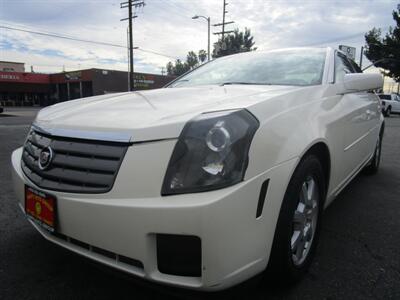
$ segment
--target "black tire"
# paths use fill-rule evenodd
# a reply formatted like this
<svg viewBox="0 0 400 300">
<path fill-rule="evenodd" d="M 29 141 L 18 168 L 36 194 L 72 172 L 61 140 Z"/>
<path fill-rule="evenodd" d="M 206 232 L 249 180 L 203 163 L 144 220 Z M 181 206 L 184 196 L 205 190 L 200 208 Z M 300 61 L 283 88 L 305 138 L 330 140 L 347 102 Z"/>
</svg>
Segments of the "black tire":
<svg viewBox="0 0 400 300">
<path fill-rule="evenodd" d="M 322 213 L 326 195 L 326 181 L 320 161 L 315 155 L 309 155 L 304 157 L 297 167 L 291 179 L 286 191 L 281 207 L 268 266 L 266 272 L 266 279 L 282 285 L 289 285 L 294 283 L 301 279 L 307 271 L 314 257 L 320 233 Z M 306 181 L 311 175 L 318 187 L 318 211 L 315 231 L 312 240 L 310 247 L 303 262 L 296 265 L 293 258 L 291 241 L 294 233 L 294 214 L 298 207 L 300 200 L 300 192 Z"/>
<path fill-rule="evenodd" d="M 381 133 L 378 137 L 378 138 L 374 152 L 374 155 L 370 162 L 364 169 L 364 173 L 368 175 L 373 175 L 377 173 L 379 169 L 381 159 L 381 155 L 382 143 L 383 136 Z"/>
<path fill-rule="evenodd" d="M 391 115 L 391 109 L 389 106 L 385 112 L 385 116 L 387 117 L 390 117 Z"/>
</svg>

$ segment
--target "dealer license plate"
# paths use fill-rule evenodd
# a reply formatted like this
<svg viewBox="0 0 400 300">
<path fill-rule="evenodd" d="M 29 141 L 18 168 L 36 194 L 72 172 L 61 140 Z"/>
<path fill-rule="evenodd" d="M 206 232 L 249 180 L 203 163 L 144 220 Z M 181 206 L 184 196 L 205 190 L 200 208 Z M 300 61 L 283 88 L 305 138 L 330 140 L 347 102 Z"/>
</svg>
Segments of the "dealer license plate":
<svg viewBox="0 0 400 300">
<path fill-rule="evenodd" d="M 25 185 L 25 211 L 27 216 L 32 220 L 49 231 L 54 232 L 56 228 L 56 197 L 35 189 Z"/>
</svg>

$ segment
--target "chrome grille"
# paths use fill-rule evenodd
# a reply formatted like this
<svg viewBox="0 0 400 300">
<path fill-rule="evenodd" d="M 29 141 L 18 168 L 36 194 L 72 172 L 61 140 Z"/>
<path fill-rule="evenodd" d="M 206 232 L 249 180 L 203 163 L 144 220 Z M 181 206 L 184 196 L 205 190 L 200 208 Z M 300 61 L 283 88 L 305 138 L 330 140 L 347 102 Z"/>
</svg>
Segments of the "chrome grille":
<svg viewBox="0 0 400 300">
<path fill-rule="evenodd" d="M 104 193 L 110 191 L 112 187 L 123 158 L 130 143 L 97 141 L 54 136 L 32 129 L 28 135 L 24 148 L 22 159 L 22 168 L 26 176 L 34 183 L 38 186 L 45 189 L 52 190 L 75 193 Z M 53 150 L 54 156 L 49 167 L 43 170 L 39 166 L 38 161 L 40 153 L 45 147 L 49 147 Z"/>
</svg>

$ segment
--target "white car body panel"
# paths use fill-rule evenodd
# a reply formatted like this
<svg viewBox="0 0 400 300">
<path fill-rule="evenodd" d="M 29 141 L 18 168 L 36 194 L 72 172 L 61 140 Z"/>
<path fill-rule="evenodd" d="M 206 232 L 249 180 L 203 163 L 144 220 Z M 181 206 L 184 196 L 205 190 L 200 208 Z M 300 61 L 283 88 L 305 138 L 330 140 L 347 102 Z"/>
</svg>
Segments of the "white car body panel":
<svg viewBox="0 0 400 300">
<path fill-rule="evenodd" d="M 44 237 L 71 250 L 113 267 L 153 281 L 189 288 L 207 290 L 217 290 L 229 287 L 245 280 L 264 270 L 267 265 L 281 205 L 289 180 L 301 158 L 314 144 L 323 143 L 329 149 L 331 165 L 326 207 L 345 186 L 371 159 L 383 121 L 379 99 L 374 93 L 360 92 L 342 94 L 343 85 L 334 82 L 334 49 L 328 49 L 322 84 L 306 87 L 238 85 L 177 88 L 100 96 L 58 104 L 42 110 L 35 121 L 36 125 L 50 132 L 60 130 L 71 133 L 87 132 L 126 136 L 135 144 L 128 149 L 111 191 L 103 194 L 80 194 L 44 191 L 56 196 L 58 200 L 59 224 L 62 234 L 115 253 L 140 260 L 144 266 L 143 270 L 125 265 L 80 248 L 67 241 L 59 239 L 35 225 Z M 249 162 L 243 182 L 220 190 L 163 197 L 160 192 L 164 177 L 173 149 L 185 123 L 200 113 L 241 108 L 248 109 L 261 123 L 253 139 L 249 153 Z M 174 276 L 160 273 L 157 268 L 155 237 L 156 233 L 186 234 L 199 236 L 202 241 L 202 277 Z M 12 156 L 14 186 L 20 205 L 24 207 L 24 184 L 40 189 L 24 175 L 21 169 L 22 148 L 15 150 Z M 261 184 L 268 178 L 270 182 L 262 214 L 259 218 L 255 217 Z"/>
<path fill-rule="evenodd" d="M 191 88 L 162 89 L 128 93 L 121 93 L 105 96 L 92 97 L 61 103 L 44 109 L 40 111 L 35 122 L 40 127 L 50 131 L 58 129 L 67 130 L 108 132 L 114 134 L 130 134 L 132 143 L 170 138 L 177 138 L 186 122 L 192 118 L 203 112 L 220 110 L 244 108 L 261 101 L 299 89 L 295 87 L 279 86 L 264 87 L 260 86 L 227 86 L 223 87 L 213 86 L 202 86 Z M 134 116 L 126 112 L 135 112 Z"/>
</svg>

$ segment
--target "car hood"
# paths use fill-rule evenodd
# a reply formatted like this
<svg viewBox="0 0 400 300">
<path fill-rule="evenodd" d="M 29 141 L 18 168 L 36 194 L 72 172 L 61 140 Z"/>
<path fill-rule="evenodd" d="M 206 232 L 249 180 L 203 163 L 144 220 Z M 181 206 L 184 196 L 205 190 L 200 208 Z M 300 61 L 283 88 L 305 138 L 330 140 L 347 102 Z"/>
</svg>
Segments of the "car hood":
<svg viewBox="0 0 400 300">
<path fill-rule="evenodd" d="M 51 106 L 40 111 L 35 121 L 36 125 L 50 133 L 59 132 L 63 135 L 88 138 L 94 138 L 103 136 L 114 137 L 118 140 L 128 139 L 134 142 L 178 137 L 185 123 L 192 118 L 201 113 L 219 110 L 245 108 L 252 104 L 299 89 L 299 87 L 276 86 L 236 85 L 229 86 L 208 86 L 180 88 L 166 88 L 154 90 L 112 94 L 85 98 L 61 103 Z"/>
</svg>

